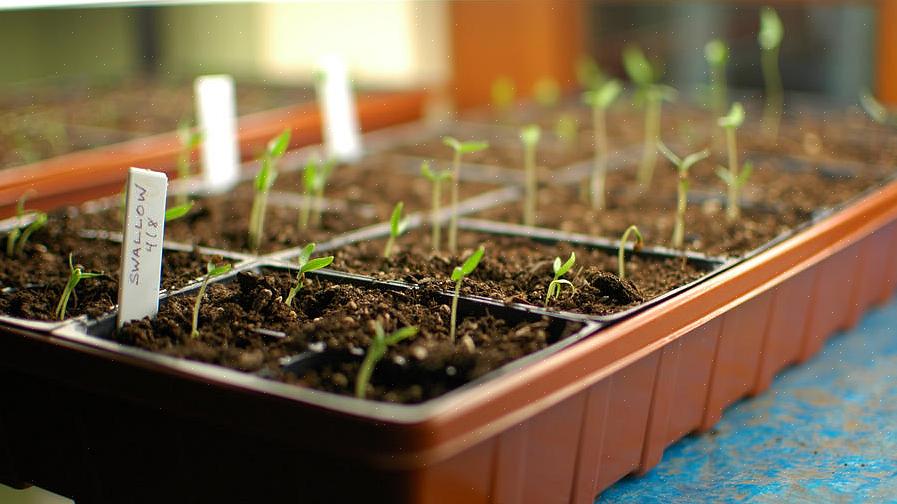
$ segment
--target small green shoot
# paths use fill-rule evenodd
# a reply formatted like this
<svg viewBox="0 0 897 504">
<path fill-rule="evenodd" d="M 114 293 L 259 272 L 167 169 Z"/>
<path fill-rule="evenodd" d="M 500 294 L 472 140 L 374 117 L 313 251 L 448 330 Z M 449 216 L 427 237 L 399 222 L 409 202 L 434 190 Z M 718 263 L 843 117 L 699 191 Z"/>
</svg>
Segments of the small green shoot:
<svg viewBox="0 0 897 504">
<path fill-rule="evenodd" d="M 249 248 L 257 253 L 260 247 L 263 233 L 268 194 L 278 175 L 276 163 L 284 154 L 289 146 L 291 131 L 287 129 L 269 142 L 260 161 L 261 167 L 254 180 L 255 194 L 251 210 L 249 226 Z"/>
<path fill-rule="evenodd" d="M 37 211 L 26 211 L 24 207 L 27 197 L 31 191 L 29 190 L 22 194 L 17 202 L 16 209 L 16 216 L 20 221 L 29 216 L 33 216 L 32 220 L 29 224 L 11 229 L 8 234 L 6 250 L 7 256 L 12 257 L 23 252 L 28 240 L 33 233 L 45 226 L 48 220 L 48 216 L 46 213 Z"/>
<path fill-rule="evenodd" d="M 593 209 L 604 210 L 606 203 L 606 181 L 608 146 L 606 119 L 606 111 L 622 92 L 622 84 L 616 80 L 609 80 L 596 90 L 588 91 L 583 94 L 583 101 L 592 108 L 592 114 L 594 141 L 594 161 L 591 175 L 590 188 L 590 198 Z"/>
<path fill-rule="evenodd" d="M 103 273 L 84 272 L 81 265 L 74 266 L 73 262 L 72 255 L 70 252 L 69 257 L 70 275 L 56 308 L 55 315 L 58 320 L 64 320 L 70 297 L 74 294 L 74 290 L 81 280 L 95 278 L 103 276 Z"/>
<path fill-rule="evenodd" d="M 680 158 L 661 142 L 658 142 L 657 148 L 669 161 L 675 165 L 678 175 L 676 216 L 672 240 L 672 248 L 681 249 L 684 243 L 685 214 L 687 206 L 687 193 L 689 188 L 688 173 L 690 168 L 698 162 L 710 156 L 710 150 L 706 149 L 702 151 L 690 154 L 684 158 Z"/>
<path fill-rule="evenodd" d="M 638 180 L 643 189 L 650 186 L 657 160 L 657 150 L 656 146 L 660 139 L 662 105 L 663 101 L 674 101 L 677 95 L 676 90 L 671 87 L 656 83 L 660 74 L 637 46 L 628 46 L 623 53 L 624 68 L 632 81 L 637 86 L 636 97 L 637 103 L 643 103 L 645 107 L 645 132 L 642 157 L 638 170 Z"/>
<path fill-rule="evenodd" d="M 550 77 L 543 77 L 534 84 L 533 91 L 534 100 L 541 106 L 545 108 L 553 108 L 558 104 L 561 93 L 560 87 L 557 81 Z"/>
<path fill-rule="evenodd" d="M 575 69 L 577 81 L 583 90 L 595 90 L 599 88 L 605 83 L 606 76 L 597 63 L 590 55 L 581 55 L 577 60 Z"/>
<path fill-rule="evenodd" d="M 704 52 L 705 58 L 708 64 L 710 81 L 710 108 L 717 117 L 724 115 L 727 99 L 726 68 L 729 54 L 728 48 L 722 40 L 718 39 L 713 39 L 705 45 Z"/>
<path fill-rule="evenodd" d="M 203 279 L 198 293 L 195 299 L 192 317 L 191 338 L 195 338 L 199 336 L 198 325 L 200 306 L 209 282 L 213 278 L 223 275 L 229 272 L 232 268 L 231 264 L 216 265 L 211 261 L 206 264 L 206 273 Z"/>
<path fill-rule="evenodd" d="M 523 224 L 529 226 L 534 226 L 536 222 L 537 192 L 537 182 L 536 149 L 541 136 L 541 130 L 539 126 L 534 124 L 523 127 L 520 133 L 520 138 L 524 148 L 525 188 L 524 213 Z"/>
<path fill-rule="evenodd" d="M 568 280 L 561 278 L 575 265 L 575 253 L 573 251 L 566 262 L 562 262 L 560 257 L 556 257 L 552 265 L 553 273 L 553 278 L 549 284 L 547 290 L 544 304 L 547 308 L 553 296 L 556 300 L 559 296 L 563 285 L 567 285 L 573 288 L 573 284 Z"/>
<path fill-rule="evenodd" d="M 380 322 L 376 320 L 375 325 L 375 335 L 362 363 L 361 367 L 356 378 L 355 389 L 355 394 L 357 398 L 364 399 L 366 395 L 367 390 L 372 374 L 377 363 L 384 357 L 389 346 L 393 346 L 401 341 L 415 336 L 418 332 L 418 328 L 411 326 L 403 327 L 387 336 Z"/>
<path fill-rule="evenodd" d="M 178 179 L 184 180 L 190 176 L 191 168 L 191 160 L 192 152 L 198 147 L 202 140 L 202 135 L 200 131 L 192 127 L 188 121 L 183 121 L 179 124 L 177 133 L 180 145 L 180 151 L 177 163 L 177 169 Z M 187 199 L 187 194 L 180 194 L 177 201 L 181 204 L 186 203 Z"/>
<path fill-rule="evenodd" d="M 630 235 L 634 234 L 636 240 L 633 246 L 633 251 L 635 252 L 641 249 L 643 245 L 643 238 L 637 226 L 631 225 L 624 232 L 621 239 L 618 250 L 618 276 L 621 280 L 625 279 L 626 274 L 625 265 L 625 246 L 629 239 Z"/>
<path fill-rule="evenodd" d="M 309 160 L 306 165 L 303 172 L 303 181 L 304 197 L 299 216 L 299 225 L 301 229 L 306 229 L 310 224 L 316 227 L 320 225 L 322 219 L 323 203 L 323 197 L 327 181 L 332 173 L 336 163 L 332 160 L 319 163 L 314 160 Z"/>
<path fill-rule="evenodd" d="M 770 138 L 777 138 L 779 126 L 784 106 L 784 90 L 779 68 L 779 55 L 784 33 L 783 24 L 775 9 L 768 7 L 762 7 L 760 13 L 760 27 L 757 39 L 761 49 L 761 66 L 764 78 L 766 90 L 766 105 L 764 110 L 763 123 Z"/>
<path fill-rule="evenodd" d="M 193 201 L 182 204 L 166 209 L 164 216 L 164 221 L 167 223 L 181 218 L 187 214 L 193 208 L 195 203 Z"/>
<path fill-rule="evenodd" d="M 489 147 L 488 142 L 482 141 L 472 141 L 462 142 L 449 136 L 443 137 L 443 144 L 452 148 L 454 152 L 453 161 L 453 180 L 451 196 L 451 207 L 452 209 L 450 217 L 448 243 L 449 251 L 453 253 L 457 252 L 457 230 L 459 191 L 461 164 L 461 158 L 463 154 L 475 153 L 483 150 Z"/>
<path fill-rule="evenodd" d="M 492 105 L 501 116 L 506 117 L 509 115 L 515 99 L 516 91 L 514 81 L 510 78 L 506 76 L 498 77 L 492 84 L 491 89 L 491 101 Z"/>
<path fill-rule="evenodd" d="M 324 268 L 330 265 L 335 258 L 332 256 L 310 259 L 316 247 L 316 243 L 310 243 L 303 248 L 297 259 L 299 270 L 296 277 L 296 284 L 291 288 L 285 301 L 286 305 L 291 306 L 295 297 L 304 285 L 304 278 L 306 273 Z"/>
<path fill-rule="evenodd" d="M 421 166 L 421 174 L 432 183 L 431 224 L 431 238 L 433 250 L 437 253 L 440 249 L 441 235 L 441 226 L 439 220 L 439 216 L 441 204 L 441 190 L 442 182 L 451 178 L 451 172 L 445 171 L 432 170 L 428 161 L 424 161 Z"/>
<path fill-rule="evenodd" d="M 384 258 L 388 259 L 391 257 L 395 242 L 407 229 L 408 225 L 408 219 L 402 217 L 403 206 L 403 202 L 399 202 L 395 206 L 392 212 L 390 219 L 389 237 L 384 250 Z"/>
<path fill-rule="evenodd" d="M 457 316 L 457 307 L 462 281 L 474 271 L 480 262 L 484 254 L 484 247 L 480 246 L 473 254 L 466 259 L 462 265 L 454 268 L 450 279 L 455 282 L 455 286 L 451 309 L 450 336 L 451 341 L 455 341 Z"/>
<path fill-rule="evenodd" d="M 728 170 L 721 166 L 717 167 L 716 174 L 727 184 L 727 219 L 732 223 L 740 217 L 740 191 L 746 183 L 752 171 L 752 164 L 747 161 L 739 171 L 738 154 L 736 140 L 736 130 L 743 124 L 745 117 L 745 112 L 741 103 L 737 102 L 732 105 L 729 114 L 718 119 L 718 125 L 725 130 L 729 165 Z"/>
</svg>

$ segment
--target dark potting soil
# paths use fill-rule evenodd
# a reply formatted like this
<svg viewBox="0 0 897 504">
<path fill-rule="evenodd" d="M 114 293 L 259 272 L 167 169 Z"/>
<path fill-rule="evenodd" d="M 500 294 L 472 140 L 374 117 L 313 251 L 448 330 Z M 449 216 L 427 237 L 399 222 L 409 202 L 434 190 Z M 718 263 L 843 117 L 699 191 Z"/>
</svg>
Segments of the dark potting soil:
<svg viewBox="0 0 897 504">
<path fill-rule="evenodd" d="M 670 258 L 626 253 L 626 279 L 621 281 L 617 276 L 618 266 L 616 251 L 574 245 L 565 242 L 551 243 L 527 238 L 488 234 L 459 230 L 460 254 L 451 254 L 445 251 L 445 242 L 441 252 L 432 252 L 429 226 L 411 231 L 398 241 L 394 254 L 388 259 L 383 257 L 384 239 L 356 243 L 336 250 L 332 269 L 370 275 L 376 278 L 399 280 L 451 291 L 455 285 L 450 279 L 452 271 L 478 246 L 484 246 L 485 254 L 477 269 L 462 282 L 462 294 L 490 297 L 504 301 L 544 306 L 547 288 L 553 277 L 552 263 L 557 256 L 565 262 L 573 251 L 576 255 L 575 267 L 563 277 L 572 282 L 575 287 L 563 286 L 560 296 L 549 303 L 550 308 L 592 315 L 607 315 L 633 307 L 701 277 L 707 270 L 680 257 Z"/>
<path fill-rule="evenodd" d="M 452 390 L 502 365 L 571 335 L 580 328 L 580 324 L 540 319 L 534 322 L 514 321 L 495 314 L 476 315 L 460 311 L 456 341 L 449 340 L 450 301 L 429 290 L 395 291 L 343 283 L 320 277 L 308 278 L 290 308 L 283 301 L 294 281 L 288 272 L 265 271 L 261 274 L 240 272 L 232 282 L 212 283 L 200 308 L 199 337 L 190 338 L 194 295 L 175 296 L 164 303 L 155 319 L 145 319 L 126 324 L 116 335 L 117 341 L 170 355 L 225 366 L 288 382 L 346 395 L 354 395 L 355 381 L 364 353 L 372 342 L 374 321 L 380 320 L 387 333 L 406 326 L 419 327 L 418 335 L 389 348 L 385 357 L 376 367 L 367 398 L 396 402 L 420 402 Z M 310 346 L 325 349 L 330 361 L 296 375 L 283 371 L 280 360 L 307 351 Z M 286 336 L 279 338 L 259 334 L 256 329 L 282 332 Z"/>
<path fill-rule="evenodd" d="M 66 315 L 70 317 L 86 314 L 94 318 L 110 311 L 117 302 L 121 244 L 105 240 L 80 238 L 77 228 L 61 217 L 52 217 L 47 226 L 32 235 L 21 256 L 10 257 L 5 254 L 6 234 L 0 237 L 4 252 L 0 258 L 0 313 L 33 320 L 55 321 L 55 309 L 69 277 L 68 255 L 72 252 L 74 264 L 83 266 L 83 271 L 104 273 L 103 277 L 82 280 L 75 289 L 75 293 L 70 299 Z M 205 272 L 206 261 L 213 260 L 220 263 L 222 258 L 204 256 L 198 253 L 165 250 L 163 254 L 162 287 L 171 290 L 187 285 Z"/>
</svg>

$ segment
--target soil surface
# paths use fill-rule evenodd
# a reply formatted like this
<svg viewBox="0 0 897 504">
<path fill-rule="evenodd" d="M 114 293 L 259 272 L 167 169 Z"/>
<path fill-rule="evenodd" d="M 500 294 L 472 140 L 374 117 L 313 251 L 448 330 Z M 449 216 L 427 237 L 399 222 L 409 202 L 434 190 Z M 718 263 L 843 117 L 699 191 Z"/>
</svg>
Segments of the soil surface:
<svg viewBox="0 0 897 504">
<path fill-rule="evenodd" d="M 121 244 L 105 240 L 80 238 L 76 227 L 70 225 L 69 220 L 59 217 L 51 217 L 48 225 L 33 235 L 20 256 L 10 257 L 5 254 L 6 234 L 0 237 L 4 252 L 0 258 L 0 313 L 23 318 L 48 321 L 55 320 L 55 309 L 69 277 L 68 255 L 72 252 L 74 264 L 82 266 L 83 271 L 104 273 L 103 277 L 82 280 L 75 289 L 75 295 L 71 297 L 66 313 L 68 317 L 86 314 L 94 318 L 110 311 L 117 302 Z M 162 288 L 173 290 L 184 286 L 203 274 L 207 260 L 223 261 L 220 257 L 210 257 L 195 253 L 165 250 L 163 254 Z"/>
<path fill-rule="evenodd" d="M 542 242 L 527 238 L 459 231 L 460 254 L 432 251 L 428 226 L 411 232 L 400 240 L 394 254 L 388 259 L 383 257 L 385 240 L 366 241 L 340 248 L 334 252 L 333 269 L 372 276 L 379 279 L 399 280 L 449 291 L 455 289 L 450 277 L 452 272 L 479 244 L 485 247 L 485 255 L 477 269 L 462 282 L 461 293 L 471 295 L 485 296 L 505 301 L 544 306 L 547 288 L 553 277 L 552 263 L 557 256 L 566 261 L 572 252 L 576 254 L 575 266 L 563 277 L 573 283 L 574 289 L 563 285 L 561 295 L 547 304 L 550 308 L 592 315 L 607 315 L 633 307 L 703 276 L 710 267 L 702 263 L 684 262 L 680 256 L 675 258 L 642 254 L 626 254 L 627 278 L 622 281 L 617 277 L 618 265 L 616 251 L 559 243 Z"/>
<path fill-rule="evenodd" d="M 290 308 L 283 302 L 294 280 L 287 271 L 266 271 L 262 274 L 239 272 L 234 281 L 210 284 L 201 306 L 198 338 L 190 338 L 194 295 L 175 296 L 164 303 L 157 318 L 128 323 L 116 334 L 117 341 L 162 353 L 256 373 L 263 376 L 341 394 L 354 395 L 355 380 L 365 351 L 372 342 L 374 321 L 380 321 L 387 333 L 408 325 L 420 328 L 418 335 L 389 348 L 385 357 L 377 365 L 366 396 L 376 400 L 413 403 L 439 396 L 513 360 L 543 348 L 576 332 L 581 324 L 537 318 L 526 321 L 506 315 L 503 309 L 492 309 L 490 313 L 471 313 L 461 306 L 456 341 L 449 340 L 450 300 L 427 289 L 394 291 L 314 277 L 308 278 Z M 285 371 L 280 360 L 311 349 L 324 350 L 307 369 L 292 368 L 296 373 Z M 258 333 L 257 329 L 284 333 L 281 338 Z"/>
</svg>

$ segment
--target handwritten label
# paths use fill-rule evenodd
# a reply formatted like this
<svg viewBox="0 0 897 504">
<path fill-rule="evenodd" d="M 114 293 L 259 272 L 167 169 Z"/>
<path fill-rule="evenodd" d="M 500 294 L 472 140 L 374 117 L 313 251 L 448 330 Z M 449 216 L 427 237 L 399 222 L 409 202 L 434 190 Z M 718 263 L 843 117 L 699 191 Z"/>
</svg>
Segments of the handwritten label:
<svg viewBox="0 0 897 504">
<path fill-rule="evenodd" d="M 317 80 L 317 96 L 322 115 L 323 136 L 325 147 L 330 158 L 342 161 L 354 161 L 361 157 L 362 152 L 357 113 L 346 66 L 343 60 L 335 56 L 330 56 L 322 59 L 319 65 L 320 71 Z"/>
<path fill-rule="evenodd" d="M 132 320 L 155 316 L 158 310 L 165 214 L 168 181 L 165 173 L 130 167 L 127 185 L 118 299 L 119 305 L 118 326 Z"/>
<path fill-rule="evenodd" d="M 222 192 L 231 188 L 238 181 L 240 156 L 237 138 L 235 88 L 233 78 L 228 75 L 213 75 L 198 77 L 194 83 L 198 123 L 203 136 L 201 147 L 203 179 L 207 188 L 213 192 Z"/>
</svg>

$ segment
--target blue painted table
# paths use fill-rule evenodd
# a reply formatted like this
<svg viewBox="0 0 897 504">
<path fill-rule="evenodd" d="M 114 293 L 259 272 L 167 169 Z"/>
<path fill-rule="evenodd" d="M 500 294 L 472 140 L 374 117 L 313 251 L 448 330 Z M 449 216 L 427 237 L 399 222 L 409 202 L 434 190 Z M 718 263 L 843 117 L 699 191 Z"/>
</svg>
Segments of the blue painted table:
<svg viewBox="0 0 897 504">
<path fill-rule="evenodd" d="M 856 329 L 831 339 L 822 353 L 803 365 L 783 372 L 764 395 L 740 403 L 729 409 L 719 424 L 709 433 L 687 437 L 667 450 L 661 463 L 644 477 L 627 478 L 609 489 L 599 498 L 600 502 L 724 502 L 739 501 L 764 502 L 897 502 L 897 300 L 866 315 Z"/>
</svg>

